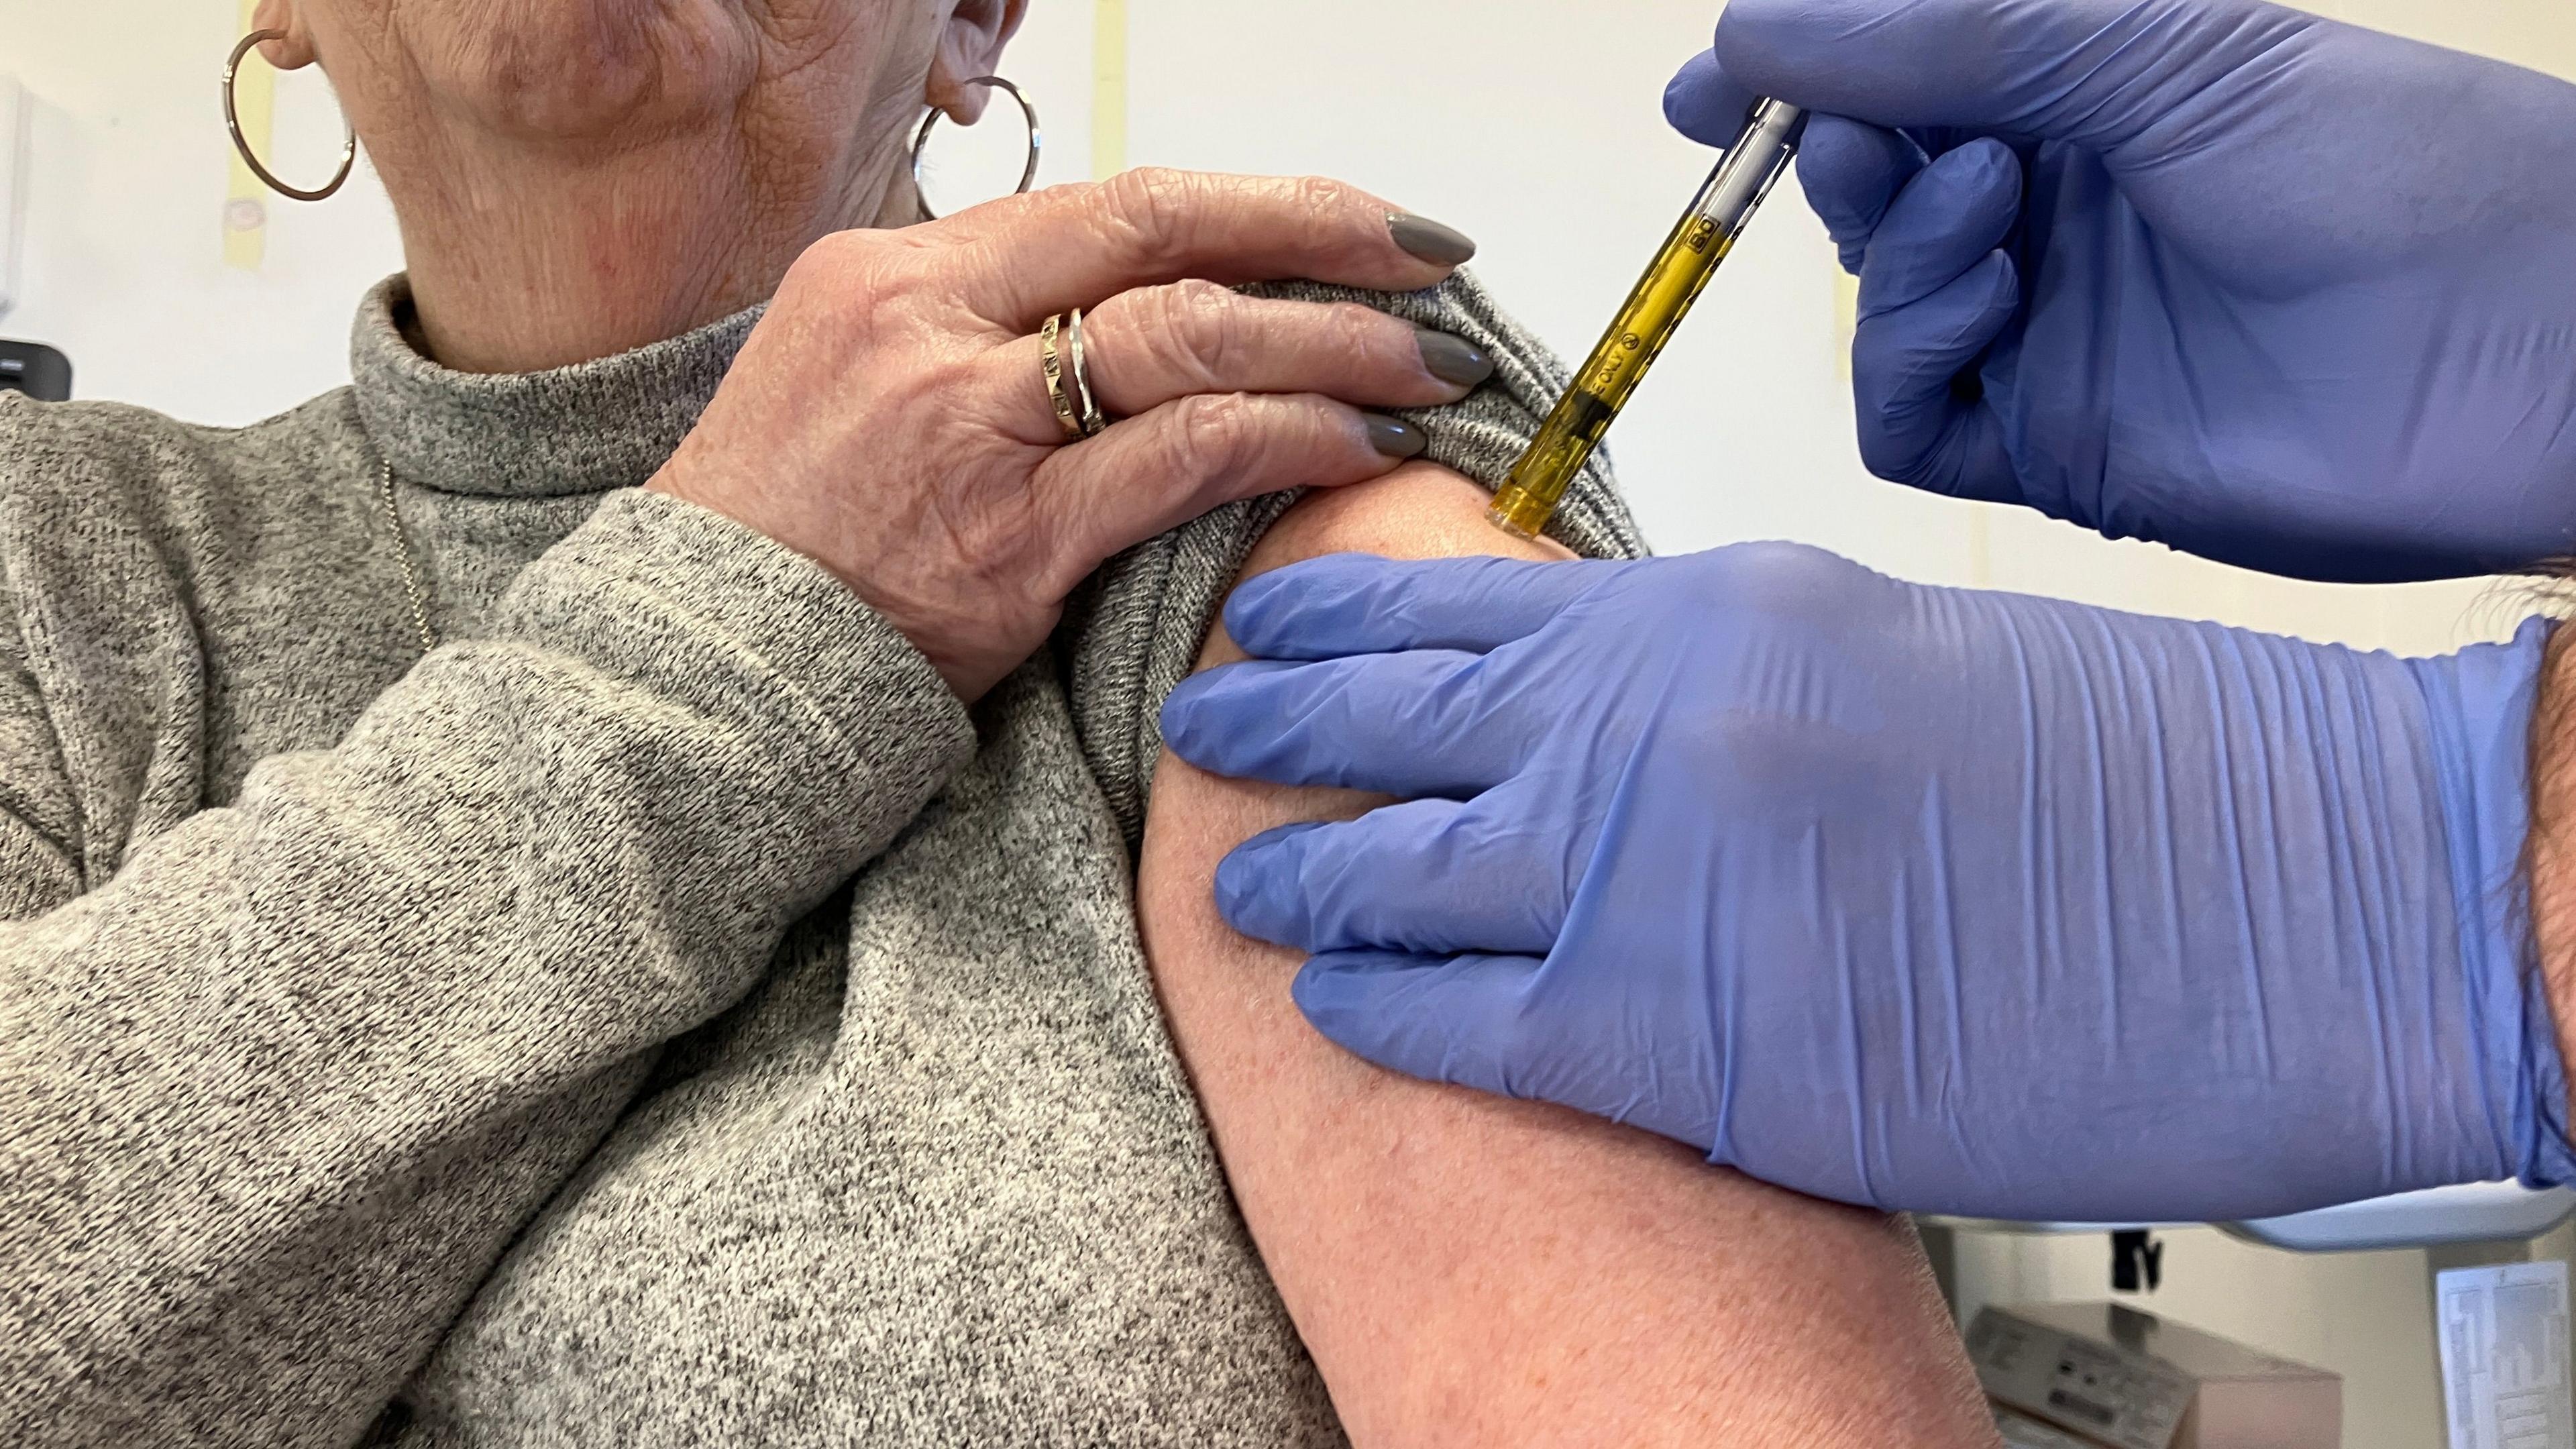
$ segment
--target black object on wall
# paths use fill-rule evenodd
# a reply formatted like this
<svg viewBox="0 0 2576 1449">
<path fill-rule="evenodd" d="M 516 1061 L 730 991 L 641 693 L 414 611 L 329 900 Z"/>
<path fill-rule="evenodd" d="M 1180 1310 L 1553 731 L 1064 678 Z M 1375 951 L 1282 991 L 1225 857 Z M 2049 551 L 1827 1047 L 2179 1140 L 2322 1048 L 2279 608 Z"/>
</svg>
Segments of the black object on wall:
<svg viewBox="0 0 2576 1449">
<path fill-rule="evenodd" d="M 41 401 L 63 401 L 71 396 L 72 368 L 66 356 L 58 350 L 40 343 L 0 340 L 0 391 L 20 392 Z"/>
<path fill-rule="evenodd" d="M 2155 1241 L 2148 1230 L 2118 1230 L 2111 1234 L 2113 1251 L 2112 1286 L 2115 1292 L 2132 1293 L 2142 1291 L 2153 1292 L 2160 1286 L 2163 1244 Z"/>
</svg>

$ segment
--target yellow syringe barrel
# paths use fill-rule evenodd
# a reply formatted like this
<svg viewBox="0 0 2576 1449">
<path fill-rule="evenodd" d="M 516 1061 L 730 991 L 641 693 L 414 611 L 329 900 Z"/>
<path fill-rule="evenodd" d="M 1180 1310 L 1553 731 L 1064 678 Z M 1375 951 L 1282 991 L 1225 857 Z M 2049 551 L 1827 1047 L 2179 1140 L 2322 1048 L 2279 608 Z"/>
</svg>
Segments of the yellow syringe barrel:
<svg viewBox="0 0 2576 1449">
<path fill-rule="evenodd" d="M 1766 98 L 1753 105 L 1745 128 L 1716 167 L 1496 495 L 1488 515 L 1497 526 L 1522 537 L 1539 536 L 1560 501 L 1793 156 L 1804 118 L 1797 108 Z"/>
</svg>

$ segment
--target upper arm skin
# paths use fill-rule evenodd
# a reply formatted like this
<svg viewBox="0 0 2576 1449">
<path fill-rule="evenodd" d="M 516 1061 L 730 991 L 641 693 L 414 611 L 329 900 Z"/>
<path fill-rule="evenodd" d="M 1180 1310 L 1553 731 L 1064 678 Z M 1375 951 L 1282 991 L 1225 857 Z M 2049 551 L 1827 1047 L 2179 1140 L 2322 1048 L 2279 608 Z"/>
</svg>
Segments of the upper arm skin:
<svg viewBox="0 0 2576 1449">
<path fill-rule="evenodd" d="M 1139 878 L 1140 922 L 1160 995 L 1246 1222 L 1358 1446 L 1561 1444 L 1981 1445 L 1995 1436 L 1911 1231 L 1887 1217 L 1804 1198 L 1708 1166 L 1688 1147 L 1567 1111 L 1401 1078 L 1343 1053 L 1302 1021 L 1287 990 L 1299 956 L 1234 934 L 1216 913 L 1209 888 L 1216 862 L 1239 840 L 1284 821 L 1359 814 L 1371 801 L 1349 792 L 1289 789 L 1206 776 L 1165 753 L 1155 776 Z M 1270 531 L 1245 575 L 1337 550 L 1413 556 L 1495 552 L 1549 557 L 1489 527 L 1482 492 L 1447 470 L 1416 464 L 1376 482 L 1308 497 Z M 1241 656 L 1218 627 L 1201 655 L 1201 667 Z"/>
</svg>

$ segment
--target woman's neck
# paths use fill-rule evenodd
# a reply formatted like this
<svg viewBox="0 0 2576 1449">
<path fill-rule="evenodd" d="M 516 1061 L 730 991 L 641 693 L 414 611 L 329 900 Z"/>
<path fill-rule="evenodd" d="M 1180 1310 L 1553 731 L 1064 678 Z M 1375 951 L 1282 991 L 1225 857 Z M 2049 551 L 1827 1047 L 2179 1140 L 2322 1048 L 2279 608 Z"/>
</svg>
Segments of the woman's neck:
<svg viewBox="0 0 2576 1449">
<path fill-rule="evenodd" d="M 489 373 L 533 371 L 608 356 L 684 333 L 765 299 L 803 248 L 834 229 L 908 222 L 917 203 L 897 148 L 881 144 L 880 154 L 804 160 L 802 167 L 760 167 L 743 137 L 679 137 L 605 154 L 561 149 L 535 154 L 513 147 L 449 150 L 432 176 L 408 175 L 398 209 L 420 339 L 436 362 L 456 370 Z"/>
</svg>

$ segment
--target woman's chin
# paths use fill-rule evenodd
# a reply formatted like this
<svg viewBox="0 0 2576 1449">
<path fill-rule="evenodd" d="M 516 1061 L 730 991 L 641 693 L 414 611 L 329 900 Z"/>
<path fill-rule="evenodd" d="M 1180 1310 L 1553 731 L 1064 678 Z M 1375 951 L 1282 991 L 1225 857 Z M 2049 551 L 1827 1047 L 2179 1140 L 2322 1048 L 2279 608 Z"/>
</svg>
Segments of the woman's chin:
<svg viewBox="0 0 2576 1449">
<path fill-rule="evenodd" d="M 731 111 L 778 61 L 776 36 L 735 0 L 550 0 L 512 8 L 506 21 L 488 23 L 480 5 L 446 0 L 408 13 L 402 42 L 431 90 L 475 117 L 489 131 L 523 140 L 606 139 L 682 129 Z M 877 0 L 840 0 L 874 8 Z"/>
</svg>

